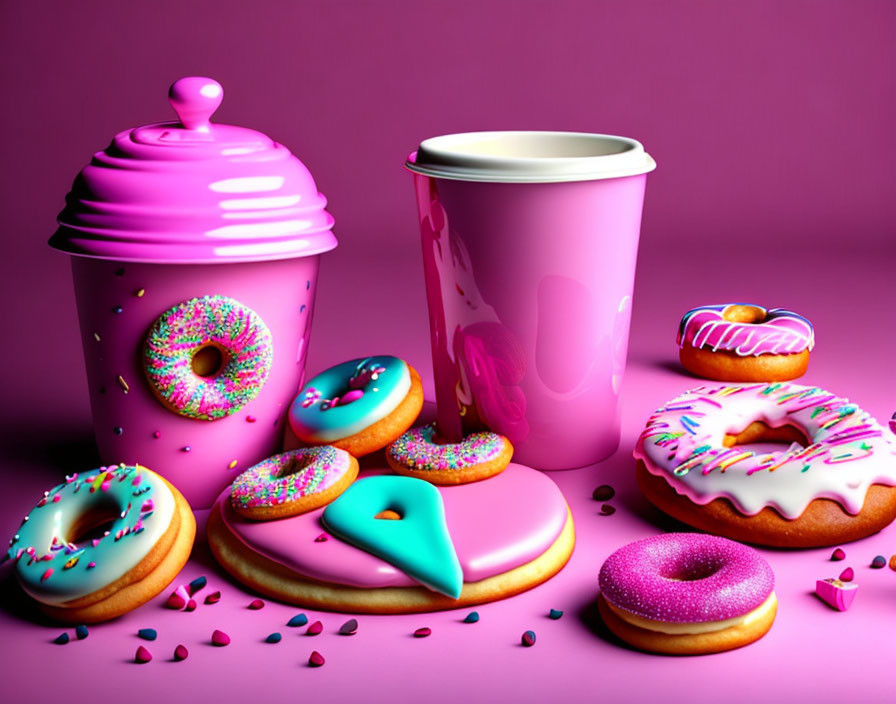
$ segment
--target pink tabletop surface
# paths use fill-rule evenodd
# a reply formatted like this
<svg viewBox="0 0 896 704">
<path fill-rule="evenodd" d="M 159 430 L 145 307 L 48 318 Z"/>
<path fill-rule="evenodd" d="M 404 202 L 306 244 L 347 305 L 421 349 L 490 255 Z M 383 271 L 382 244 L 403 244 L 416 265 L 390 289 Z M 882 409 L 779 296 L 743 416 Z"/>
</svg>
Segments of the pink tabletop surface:
<svg viewBox="0 0 896 704">
<path fill-rule="evenodd" d="M 682 276 L 688 265 L 683 259 L 642 255 L 636 288 L 630 359 L 623 395 L 623 432 L 620 450 L 606 462 L 579 470 L 551 473 L 571 504 L 579 538 L 570 564 L 550 582 L 515 598 L 475 608 L 482 618 L 475 625 L 461 622 L 468 610 L 405 616 L 359 616 L 358 633 L 346 637 L 336 631 L 350 616 L 302 609 L 269 601 L 261 611 L 248 610 L 252 592 L 229 580 L 213 561 L 202 538 L 176 584 L 206 574 L 210 584 L 199 596 L 220 589 L 222 601 L 185 614 L 163 608 L 166 593 L 115 622 L 93 626 L 87 639 L 59 646 L 50 642 L 64 629 L 45 622 L 17 589 L 7 566 L 0 575 L 0 623 L 5 645 L 0 671 L 6 692 L 35 700 L 97 701 L 126 692 L 129 702 L 200 691 L 211 700 L 291 701 L 312 691 L 317 701 L 385 700 L 397 697 L 435 701 L 572 701 L 610 697 L 636 702 L 659 697 L 673 702 L 747 701 L 763 698 L 804 702 L 811 694 L 876 701 L 892 700 L 896 688 L 889 674 L 891 622 L 896 618 L 896 572 L 869 568 L 872 557 L 896 553 L 896 527 L 845 547 L 846 561 L 830 563 L 831 549 L 796 551 L 762 550 L 776 573 L 780 612 L 770 634 L 755 644 L 734 652 L 694 658 L 663 657 L 631 651 L 607 634 L 594 614 L 597 574 L 604 559 L 620 545 L 676 527 L 646 503 L 633 481 L 632 447 L 645 419 L 656 406 L 696 382 L 677 367 L 674 337 L 679 315 L 694 304 L 740 299 L 794 308 L 814 320 L 819 341 L 804 381 L 844 394 L 883 420 L 896 408 L 893 368 L 893 317 L 885 302 L 893 257 L 804 257 L 788 266 L 786 275 L 763 276 L 765 255 L 752 261 L 693 253 L 702 276 Z M 316 333 L 309 364 L 312 371 L 353 355 L 384 351 L 405 355 L 420 369 L 431 390 L 423 301 L 415 299 L 417 308 L 400 303 L 403 296 L 419 297 L 418 254 L 408 249 L 402 262 L 409 279 L 383 281 L 355 266 L 357 288 L 377 291 L 383 311 L 402 310 L 401 321 L 386 314 L 380 323 L 344 336 L 337 314 L 344 301 L 333 293 L 341 286 L 338 270 L 324 266 Z M 61 472 L 91 464 L 89 428 L 79 420 L 80 435 L 60 429 L 60 443 L 21 460 L 14 490 L 4 492 L 0 528 L 10 534 L 34 500 Z M 813 596 L 815 579 L 836 576 L 848 565 L 855 569 L 860 591 L 850 612 L 836 613 Z M 313 637 L 284 623 L 301 610 L 324 624 L 323 634 Z M 613 516 L 603 516 L 590 492 L 604 482 L 616 488 Z M 213 629 L 227 631 L 233 642 L 223 649 L 209 644 Z M 148 665 L 133 664 L 134 653 L 141 643 L 155 655 Z M 135 631 L 146 626 L 159 630 L 156 642 L 141 642 Z M 320 670 L 306 666 L 312 649 L 323 654 L 327 662 Z M 186 662 L 172 662 L 174 647 L 182 642 L 191 652 Z M 534 647 L 521 647 L 520 636 L 528 629 L 538 634 Z M 284 634 L 279 645 L 262 642 L 274 630 Z M 429 639 L 413 638 L 415 628 L 431 627 Z M 23 437 L 20 448 L 37 447 L 36 437 Z M 547 618 L 551 608 L 565 612 L 560 621 Z M 781 258 L 772 267 L 784 271 Z"/>
<path fill-rule="evenodd" d="M 226 87 L 218 120 L 258 129 L 288 146 L 309 166 L 334 215 L 340 247 L 323 257 L 307 371 L 366 354 L 403 354 L 421 373 L 433 401 L 429 339 L 412 182 L 400 163 L 422 138 L 474 129 L 560 129 L 616 133 L 638 138 L 659 164 L 648 180 L 619 451 L 597 466 L 551 474 L 570 502 L 579 534 L 570 564 L 550 582 L 513 599 L 479 607 L 479 623 L 461 623 L 468 610 L 410 616 L 360 617 L 357 635 L 335 634 L 348 616 L 305 611 L 325 625 L 316 638 L 284 625 L 300 609 L 271 602 L 258 612 L 246 609 L 253 596 L 215 567 L 201 538 L 178 583 L 204 574 L 223 599 L 187 614 L 165 610 L 163 596 L 114 622 L 91 627 L 88 639 L 59 646 L 51 642 L 63 629 L 45 622 L 19 591 L 7 566 L 0 568 L 0 702 L 252 701 L 689 702 L 895 701 L 892 637 L 896 616 L 896 571 L 869 569 L 873 556 L 896 554 L 896 526 L 849 546 L 845 562 L 828 562 L 832 550 L 764 551 L 776 574 L 781 609 L 768 636 L 737 652 L 693 658 L 654 657 L 627 649 L 607 635 L 593 616 L 598 570 L 607 555 L 630 541 L 674 527 L 646 503 L 634 484 L 631 448 L 650 411 L 695 383 L 678 365 L 674 337 L 681 313 L 700 304 L 745 301 L 794 309 L 815 322 L 818 344 L 803 381 L 848 397 L 884 422 L 896 408 L 894 277 L 896 122 L 896 4 L 885 0 L 756 0 L 742 3 L 681 0 L 451 1 L 288 0 L 199 2 L 94 0 L 90 3 L 3 3 L 0 7 L 2 127 L 0 299 L 5 300 L 0 358 L 0 539 L 10 536 L 44 489 L 97 463 L 67 258 L 45 245 L 74 175 L 119 129 L 172 116 L 159 93 L 181 75 L 211 75 Z M 848 565 L 855 569 L 859 592 L 850 612 L 836 613 L 811 595 L 816 579 L 836 576 Z M 616 487 L 615 514 L 603 517 L 590 492 L 604 482 Z M 208 644 L 213 629 L 226 630 L 233 642 L 222 649 Z M 146 666 L 132 663 L 140 643 L 156 656 Z M 144 626 L 158 629 L 159 640 L 146 644 L 135 635 Z M 327 658 L 319 670 L 305 665 L 313 649 Z M 538 636 L 533 648 L 520 646 L 520 635 L 531 628 Z M 170 661 L 179 642 L 191 651 L 186 662 Z M 274 630 L 285 636 L 276 646 L 262 642 Z M 423 625 L 434 630 L 428 639 L 411 637 Z M 551 608 L 565 611 L 558 622 L 546 617 Z"/>
</svg>

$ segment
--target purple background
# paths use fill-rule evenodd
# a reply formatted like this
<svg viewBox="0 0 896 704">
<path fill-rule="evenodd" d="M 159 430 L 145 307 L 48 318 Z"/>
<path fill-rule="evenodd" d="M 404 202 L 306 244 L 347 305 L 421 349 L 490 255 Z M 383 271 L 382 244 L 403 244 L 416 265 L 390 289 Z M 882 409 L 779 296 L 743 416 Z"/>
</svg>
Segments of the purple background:
<svg viewBox="0 0 896 704">
<path fill-rule="evenodd" d="M 400 168 L 406 154 L 428 135 L 476 129 L 564 129 L 624 134 L 641 140 L 660 165 L 648 182 L 619 453 L 595 468 L 552 474 L 571 501 L 580 537 L 571 564 L 549 584 L 509 601 L 482 607 L 480 625 L 460 625 L 463 613 L 363 619 L 353 639 L 332 635 L 344 617 L 325 616 L 326 634 L 306 641 L 290 632 L 278 647 L 258 642 L 297 610 L 272 604 L 259 613 L 244 610 L 251 597 L 216 573 L 202 544 L 184 579 L 205 573 L 226 593 L 221 605 L 177 615 L 149 605 L 112 624 L 92 628 L 90 640 L 60 648 L 47 644 L 61 629 L 37 624 L 3 570 L 0 621 L 6 644 L 0 674 L 8 692 L 28 693 L 57 672 L 68 701 L 104 699 L 130 676 L 146 698 L 189 684 L 220 695 L 288 699 L 312 685 L 319 699 L 386 698 L 399 686 L 408 697 L 544 700 L 549 696 L 645 698 L 662 686 L 665 698 L 714 699 L 722 686 L 729 702 L 769 696 L 805 700 L 810 692 L 875 701 L 893 697 L 886 623 L 896 618 L 896 573 L 866 568 L 873 555 L 896 552 L 896 528 L 847 547 L 848 561 L 826 565 L 829 550 L 766 553 L 778 576 L 779 618 L 769 636 L 744 651 L 681 661 L 634 653 L 607 639 L 590 615 L 599 565 L 618 546 L 667 526 L 640 496 L 632 480 L 631 447 L 650 410 L 692 384 L 675 363 L 674 332 L 679 316 L 693 305 L 740 300 L 793 308 L 815 321 L 819 343 L 804 381 L 846 395 L 883 420 L 896 408 L 892 283 L 896 262 L 896 80 L 896 3 L 883 1 L 629 2 L 182 2 L 3 3 L 0 8 L 1 210 L 7 254 L 0 259 L 0 294 L 6 302 L 2 351 L 3 431 L 0 534 L 10 534 L 43 488 L 95 461 L 68 261 L 45 245 L 75 173 L 121 128 L 172 117 L 164 95 L 170 82 L 186 74 L 212 75 L 225 86 L 225 100 L 215 119 L 260 129 L 290 147 L 308 165 L 329 200 L 341 246 L 324 258 L 308 370 L 377 351 L 403 355 L 419 369 L 431 391 L 428 333 L 411 178 Z M 861 592 L 849 614 L 835 614 L 808 595 L 816 579 L 835 575 L 848 564 L 856 568 Z M 143 625 L 160 628 L 155 661 L 144 668 L 124 665 L 138 645 L 133 633 Z M 603 481 L 617 487 L 616 515 L 600 517 L 589 491 Z M 231 632 L 235 644 L 220 651 L 203 644 L 214 627 Z M 177 642 L 187 643 L 192 658 L 178 666 L 164 662 Z M 316 673 L 301 667 L 313 646 L 329 659 Z M 514 646 L 527 627 L 539 633 L 534 649 Z M 422 624 L 435 630 L 425 642 L 407 635 Z M 544 618 L 549 607 L 567 610 L 559 623 Z M 378 317 L 358 310 L 371 299 L 377 302 Z"/>
</svg>

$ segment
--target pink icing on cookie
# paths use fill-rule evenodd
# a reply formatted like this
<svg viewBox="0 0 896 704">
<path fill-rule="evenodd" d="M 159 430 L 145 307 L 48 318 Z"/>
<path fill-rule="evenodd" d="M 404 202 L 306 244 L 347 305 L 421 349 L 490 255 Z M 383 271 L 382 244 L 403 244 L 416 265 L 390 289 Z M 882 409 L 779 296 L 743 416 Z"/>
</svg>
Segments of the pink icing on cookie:
<svg viewBox="0 0 896 704">
<path fill-rule="evenodd" d="M 567 519 L 567 504 L 560 491 L 550 478 L 528 467 L 511 463 L 504 472 L 484 481 L 459 486 L 437 487 L 443 498 L 448 527 L 466 582 L 478 581 L 507 571 L 530 561 L 545 552 L 561 534 Z M 411 587 L 419 584 L 385 561 L 335 538 L 322 542 L 314 542 L 323 529 L 319 519 L 323 509 L 275 521 L 252 522 L 239 517 L 231 507 L 225 492 L 212 510 L 220 511 L 226 526 L 250 548 L 303 575 L 322 581 L 366 588 L 393 586 Z"/>
<path fill-rule="evenodd" d="M 774 574 L 765 559 L 754 549 L 725 538 L 695 533 L 674 533 L 655 536 L 631 543 L 612 554 L 602 566 L 599 576 L 601 594 L 612 605 L 646 619 L 675 623 L 700 623 L 721 621 L 742 616 L 756 609 L 766 601 L 774 590 Z"/>
<path fill-rule="evenodd" d="M 689 346 L 700 349 L 729 351 L 741 356 L 758 356 L 764 354 L 794 354 L 814 347 L 814 331 L 810 322 L 794 312 L 779 308 L 767 309 L 749 304 L 724 304 L 698 307 L 687 312 L 680 323 L 677 340 L 680 347 Z M 748 306 L 764 314 L 764 320 L 755 323 L 737 322 L 724 319 L 725 311 L 733 306 Z"/>
<path fill-rule="evenodd" d="M 351 467 L 350 455 L 343 450 L 330 446 L 320 446 L 308 448 L 300 448 L 268 458 L 250 468 L 237 477 L 232 485 L 231 502 L 235 507 L 250 508 L 268 507 L 294 501 L 325 490 L 337 483 Z"/>
</svg>

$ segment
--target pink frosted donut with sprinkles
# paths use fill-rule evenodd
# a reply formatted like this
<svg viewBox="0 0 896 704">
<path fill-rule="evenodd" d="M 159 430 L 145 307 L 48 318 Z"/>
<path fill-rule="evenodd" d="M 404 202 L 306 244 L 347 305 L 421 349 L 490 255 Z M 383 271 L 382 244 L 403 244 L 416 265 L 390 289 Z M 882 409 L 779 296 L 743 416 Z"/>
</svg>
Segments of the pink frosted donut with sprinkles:
<svg viewBox="0 0 896 704">
<path fill-rule="evenodd" d="M 777 609 L 773 572 L 769 564 L 756 550 L 724 538 L 694 533 L 671 533 L 636 541 L 613 553 L 604 563 L 599 574 L 600 596 L 597 605 L 605 623 L 620 638 L 637 648 L 651 652 L 682 655 L 694 655 L 725 651 L 744 646 L 762 637 L 771 628 Z"/>
<path fill-rule="evenodd" d="M 232 484 L 230 497 L 232 506 L 241 516 L 255 520 L 271 520 L 305 513 L 328 504 L 337 497 L 357 478 L 359 467 L 357 460 L 347 452 L 331 446 L 326 445 L 294 450 L 273 456 L 253 466 L 238 476 Z"/>
<path fill-rule="evenodd" d="M 783 381 L 796 378 L 805 373 L 814 344 L 814 332 L 812 324 L 805 318 L 791 311 L 779 308 L 767 309 L 757 305 L 736 303 L 698 307 L 687 312 L 680 322 L 677 338 L 681 363 L 689 371 L 697 376 L 724 381 L 744 382 L 759 381 Z"/>
<path fill-rule="evenodd" d="M 819 388 L 786 383 L 702 386 L 677 397 L 652 414 L 633 451 L 638 463 L 638 482 L 647 498 L 664 512 L 696 528 L 747 542 L 782 547 L 817 547 L 855 540 L 876 532 L 896 519 L 896 441 L 872 417 L 845 399 Z"/>
<path fill-rule="evenodd" d="M 478 481 L 498 474 L 508 466 L 513 454 L 513 448 L 507 437 L 491 432 L 479 432 L 468 435 L 459 443 L 438 443 L 435 423 L 408 430 L 387 448 L 386 457 L 388 464 L 398 473 L 423 479 L 437 485 L 455 485 Z"/>
<path fill-rule="evenodd" d="M 267 379 L 272 365 L 272 335 L 257 313 L 232 298 L 214 295 L 191 299 L 173 306 L 158 317 L 151 327 L 143 348 L 144 371 L 154 393 L 165 406 L 176 413 L 192 419 L 216 420 L 233 414 L 257 396 Z"/>
</svg>

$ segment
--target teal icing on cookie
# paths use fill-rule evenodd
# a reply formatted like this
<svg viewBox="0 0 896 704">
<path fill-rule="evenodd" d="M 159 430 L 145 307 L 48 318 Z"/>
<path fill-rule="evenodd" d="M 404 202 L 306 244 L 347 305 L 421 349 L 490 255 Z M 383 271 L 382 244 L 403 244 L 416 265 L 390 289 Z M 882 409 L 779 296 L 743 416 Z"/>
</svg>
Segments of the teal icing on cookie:
<svg viewBox="0 0 896 704">
<path fill-rule="evenodd" d="M 322 520 L 327 529 L 335 536 L 388 562 L 428 588 L 456 599 L 460 596 L 463 583 L 463 573 L 447 528 L 442 497 L 437 489 L 426 481 L 410 477 L 385 475 L 369 477 L 355 482 L 323 511 Z M 393 511 L 401 517 L 397 521 L 375 517 L 385 511 Z"/>
<path fill-rule="evenodd" d="M 160 477 L 140 466 L 113 465 L 101 468 L 81 477 L 76 474 L 47 492 L 26 518 L 11 541 L 7 557 L 17 560 L 16 571 L 24 590 L 44 603 L 59 604 L 91 594 L 122 577 L 141 562 L 169 527 L 175 508 L 174 496 Z M 78 540 L 78 533 L 107 517 L 112 520 L 105 533 L 86 540 Z"/>
<path fill-rule="evenodd" d="M 330 368 L 310 380 L 293 401 L 289 414 L 290 426 L 301 440 L 313 442 L 332 442 L 355 434 L 392 413 L 407 395 L 411 387 L 409 366 L 401 359 L 391 356 L 374 356 L 343 363 Z"/>
</svg>

